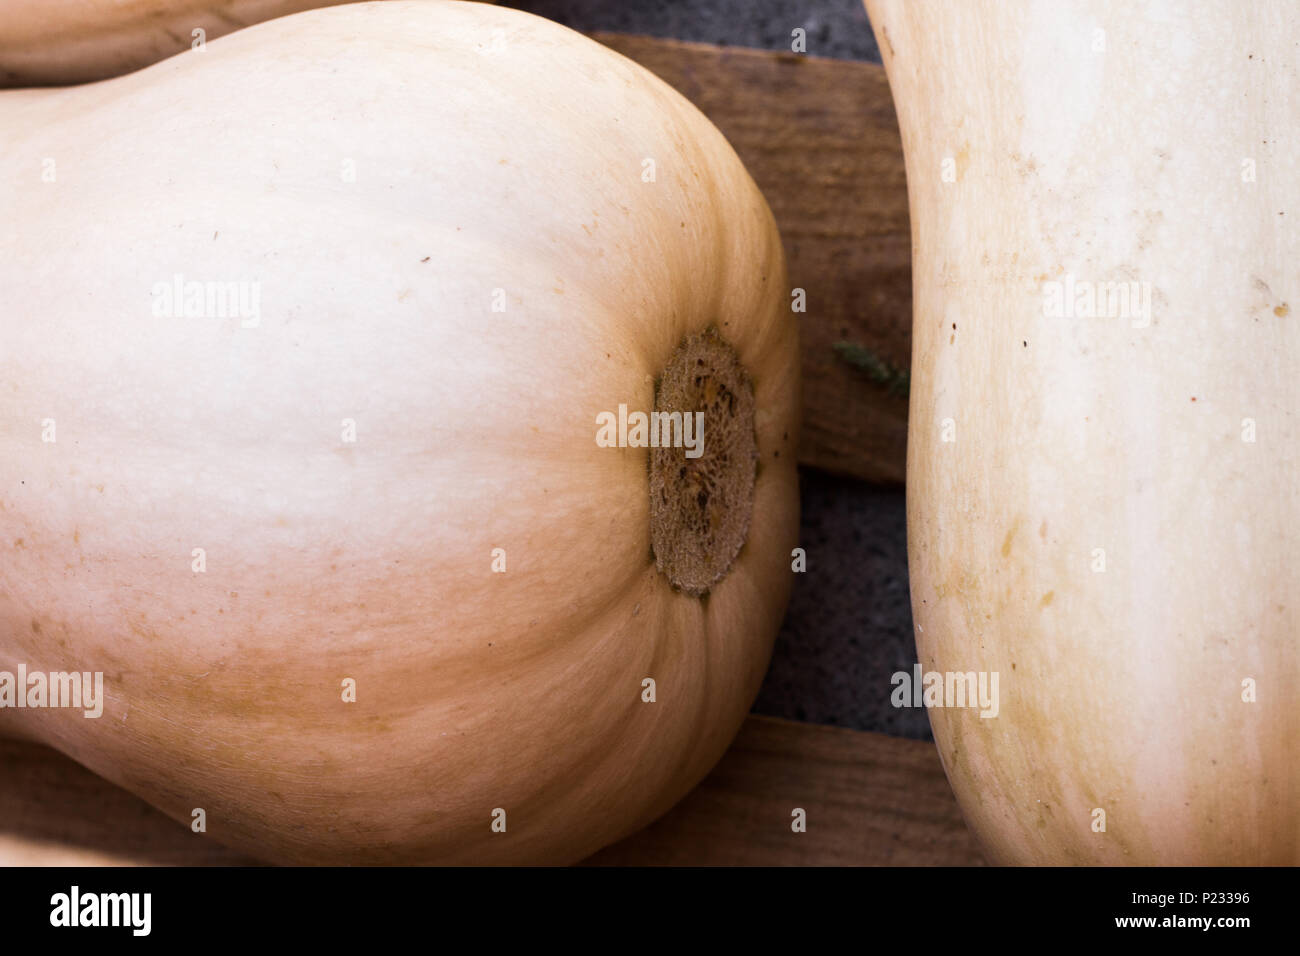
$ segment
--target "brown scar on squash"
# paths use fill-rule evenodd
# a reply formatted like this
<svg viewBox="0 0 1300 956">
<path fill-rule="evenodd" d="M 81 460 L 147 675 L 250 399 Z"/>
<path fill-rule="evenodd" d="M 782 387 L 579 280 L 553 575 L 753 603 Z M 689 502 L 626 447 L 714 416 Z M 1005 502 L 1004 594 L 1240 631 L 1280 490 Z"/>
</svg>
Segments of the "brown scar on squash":
<svg viewBox="0 0 1300 956">
<path fill-rule="evenodd" d="M 1003 557 L 1009 556 L 1011 552 L 1012 544 L 1014 538 L 1020 527 L 1020 519 L 1017 518 L 1007 532 L 1001 547 L 1001 553 Z"/>
</svg>

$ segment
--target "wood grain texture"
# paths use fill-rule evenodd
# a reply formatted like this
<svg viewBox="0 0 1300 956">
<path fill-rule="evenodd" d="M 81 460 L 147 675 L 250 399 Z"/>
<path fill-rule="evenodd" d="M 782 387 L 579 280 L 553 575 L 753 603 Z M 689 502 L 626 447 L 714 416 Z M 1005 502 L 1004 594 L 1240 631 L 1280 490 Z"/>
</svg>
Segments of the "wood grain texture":
<svg viewBox="0 0 1300 956">
<path fill-rule="evenodd" d="M 983 856 L 963 821 L 933 744 L 871 733 L 750 716 L 726 756 L 704 782 L 674 810 L 643 831 L 593 856 L 589 865 L 809 865 L 832 866 L 881 865 L 983 865 Z M 793 809 L 806 810 L 807 832 L 792 832 Z"/>
<path fill-rule="evenodd" d="M 591 865 L 961 865 L 981 863 L 979 851 L 965 826 L 932 744 L 848 730 L 750 716 L 729 752 L 706 780 L 670 813 L 647 829 L 587 860 Z M 0 741 L 0 865 L 253 865 L 257 862 L 223 847 L 208 836 L 197 834 L 55 751 L 28 742 Z M 791 811 L 798 806 L 807 812 L 807 832 L 791 832 Z"/>
<path fill-rule="evenodd" d="M 905 477 L 907 398 L 892 394 L 833 353 L 833 342 L 858 342 L 898 369 L 909 368 L 911 332 L 911 245 L 906 180 L 899 127 L 884 71 L 879 65 L 596 32 L 594 38 L 648 68 L 689 98 L 728 138 L 769 202 L 784 240 L 791 286 L 806 290 L 808 311 L 801 318 L 804 419 L 800 463 L 880 483 L 902 483 Z"/>
<path fill-rule="evenodd" d="M 236 865 L 253 862 L 201 834 L 195 834 L 129 792 L 110 783 L 59 752 L 34 743 L 0 740 L 0 865 L 90 866 L 105 865 Z"/>
</svg>

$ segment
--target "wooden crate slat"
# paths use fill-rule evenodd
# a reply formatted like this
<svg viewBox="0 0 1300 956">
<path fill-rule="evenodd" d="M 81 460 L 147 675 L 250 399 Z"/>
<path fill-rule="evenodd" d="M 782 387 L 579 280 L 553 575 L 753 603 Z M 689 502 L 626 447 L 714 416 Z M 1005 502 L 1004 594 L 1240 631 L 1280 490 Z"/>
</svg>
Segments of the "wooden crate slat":
<svg viewBox="0 0 1300 956">
<path fill-rule="evenodd" d="M 871 733 L 751 716 L 723 760 L 697 789 L 667 815 L 643 831 L 595 855 L 587 862 L 594 865 L 983 865 L 982 855 L 964 822 L 933 744 Z M 795 833 L 791 827 L 795 807 L 807 811 L 807 832 Z"/>
</svg>

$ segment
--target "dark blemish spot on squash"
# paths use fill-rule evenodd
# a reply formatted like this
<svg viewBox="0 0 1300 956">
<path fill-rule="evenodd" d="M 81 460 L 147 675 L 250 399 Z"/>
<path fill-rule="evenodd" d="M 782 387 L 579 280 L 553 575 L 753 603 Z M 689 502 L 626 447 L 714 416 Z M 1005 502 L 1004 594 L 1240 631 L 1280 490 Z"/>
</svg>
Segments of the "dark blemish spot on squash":
<svg viewBox="0 0 1300 956">
<path fill-rule="evenodd" d="M 1040 602 L 1040 607 L 1046 607 L 1050 605 L 1054 599 L 1054 591 L 1050 591 L 1044 594 Z"/>
<path fill-rule="evenodd" d="M 1022 340 L 1022 345 L 1027 348 L 1028 343 L 1027 342 Z"/>
<path fill-rule="evenodd" d="M 889 51 L 891 58 L 895 55 L 895 51 L 889 36 L 888 30 L 882 24 L 882 36 L 885 41 L 886 46 Z"/>
<path fill-rule="evenodd" d="M 1274 309 L 1274 314 L 1278 317 L 1286 317 L 1289 313 L 1289 307 L 1287 303 L 1283 303 Z"/>
<path fill-rule="evenodd" d="M 1014 661 L 1011 664 L 1012 669 L 1015 670 L 1017 665 L 1016 664 Z"/>
<path fill-rule="evenodd" d="M 42 633 L 41 625 L 37 619 L 33 618 L 31 621 L 31 628 L 33 632 L 38 635 Z"/>
<path fill-rule="evenodd" d="M 25 549 L 24 538 L 17 538 L 14 542 L 14 549 Z"/>
<path fill-rule="evenodd" d="M 422 263 L 426 263 L 430 261 L 431 257 L 432 256 L 426 256 L 419 261 Z"/>
<path fill-rule="evenodd" d="M 1190 399 L 1191 402 L 1195 403 L 1197 400 L 1195 396 L 1192 396 Z"/>
<path fill-rule="evenodd" d="M 957 326 L 955 322 L 953 323 L 952 324 L 952 329 L 955 331 L 957 328 Z"/>
</svg>

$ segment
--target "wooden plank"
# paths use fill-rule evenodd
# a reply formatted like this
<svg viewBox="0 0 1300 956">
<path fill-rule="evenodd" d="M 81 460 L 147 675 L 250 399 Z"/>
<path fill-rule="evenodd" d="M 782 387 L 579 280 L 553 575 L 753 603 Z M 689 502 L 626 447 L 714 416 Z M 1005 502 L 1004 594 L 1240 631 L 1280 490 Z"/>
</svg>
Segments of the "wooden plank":
<svg viewBox="0 0 1300 956">
<path fill-rule="evenodd" d="M 646 830 L 592 857 L 590 865 L 770 865 L 979 864 L 980 854 L 961 817 L 932 745 L 880 735 L 750 716 L 729 752 L 705 781 L 676 808 Z M 28 743 L 0 741 L 0 865 L 252 865 L 256 862 L 190 830 L 55 751 Z M 791 832 L 791 811 L 798 806 L 807 812 L 807 832 Z"/>
<path fill-rule="evenodd" d="M 783 237 L 792 286 L 807 290 L 807 313 L 801 317 L 804 393 L 804 427 L 799 459 L 803 464 L 876 482 L 902 483 L 905 473 L 907 402 L 837 356 L 832 345 L 843 340 L 861 345 L 890 366 L 906 371 L 910 361 L 911 316 L 910 225 L 901 140 L 884 70 L 879 65 L 596 32 L 594 38 L 650 69 L 689 98 L 728 138 L 768 200 Z"/>
<path fill-rule="evenodd" d="M 252 861 L 200 834 L 195 834 L 129 792 L 110 783 L 59 752 L 32 743 L 0 740 L 0 853 L 0 865 L 88 866 L 107 865 L 241 865 Z"/>
<path fill-rule="evenodd" d="M 592 865 L 983 865 L 982 855 L 964 822 L 933 744 L 871 733 L 751 716 L 723 760 L 689 797 L 649 828 L 599 853 L 586 862 Z M 798 807 L 806 812 L 806 833 L 792 832 L 793 812 Z"/>
</svg>

